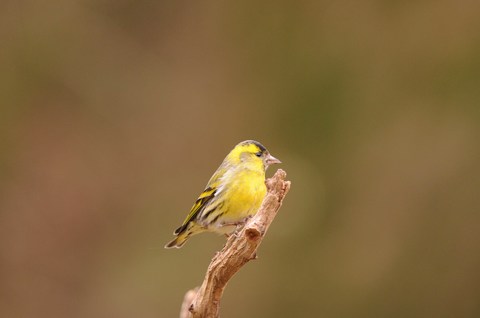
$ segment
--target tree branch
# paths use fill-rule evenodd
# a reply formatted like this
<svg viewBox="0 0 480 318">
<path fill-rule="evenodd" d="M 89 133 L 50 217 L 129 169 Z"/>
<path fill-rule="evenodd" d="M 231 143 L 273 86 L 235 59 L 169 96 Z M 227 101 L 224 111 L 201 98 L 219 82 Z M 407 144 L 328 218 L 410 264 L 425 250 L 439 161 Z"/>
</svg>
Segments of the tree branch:
<svg viewBox="0 0 480 318">
<path fill-rule="evenodd" d="M 283 199 L 290 189 L 290 181 L 285 181 L 286 174 L 284 170 L 279 169 L 272 178 L 266 180 L 267 190 L 267 194 L 257 214 L 251 218 L 239 232 L 230 236 L 222 250 L 214 256 L 208 268 L 204 281 L 200 288 L 196 288 L 187 292 L 185 296 L 180 315 L 181 318 L 214 318 L 219 317 L 219 307 L 221 298 L 225 287 L 232 276 L 244 265 L 249 261 L 256 258 L 256 252 L 264 237 L 266 232 L 276 215 L 282 204 Z"/>
</svg>

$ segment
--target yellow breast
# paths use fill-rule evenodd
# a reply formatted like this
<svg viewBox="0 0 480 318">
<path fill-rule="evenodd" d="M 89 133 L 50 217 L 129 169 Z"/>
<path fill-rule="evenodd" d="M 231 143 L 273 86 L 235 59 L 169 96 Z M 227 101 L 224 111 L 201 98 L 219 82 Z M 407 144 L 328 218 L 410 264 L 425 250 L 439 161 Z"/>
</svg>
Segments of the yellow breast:
<svg viewBox="0 0 480 318">
<path fill-rule="evenodd" d="M 225 195 L 230 199 L 226 203 L 224 220 L 228 222 L 232 222 L 240 220 L 248 216 L 255 214 L 260 206 L 266 194 L 265 175 L 264 173 L 250 170 L 245 170 L 236 173 L 235 177 L 231 181 L 225 190 L 229 193 Z"/>
</svg>

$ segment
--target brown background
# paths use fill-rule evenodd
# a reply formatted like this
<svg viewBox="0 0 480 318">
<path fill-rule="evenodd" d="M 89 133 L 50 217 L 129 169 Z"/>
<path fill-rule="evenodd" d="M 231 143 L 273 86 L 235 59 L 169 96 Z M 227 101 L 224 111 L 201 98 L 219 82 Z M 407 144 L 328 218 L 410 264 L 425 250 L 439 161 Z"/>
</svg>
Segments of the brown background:
<svg viewBox="0 0 480 318">
<path fill-rule="evenodd" d="M 221 306 L 223 317 L 480 317 L 480 1 L 244 1 L 228 2 L 103 0 L 55 1 L 1 1 L 0 6 L 0 155 L 0 317 L 176 317 L 185 291 L 201 283 L 211 256 L 223 245 L 224 238 L 205 234 L 192 239 L 181 251 L 162 249 L 221 160 L 236 142 L 254 138 L 265 144 L 274 155 L 281 159 L 293 186 L 260 251 L 259 260 L 246 266 L 229 284 Z"/>
</svg>

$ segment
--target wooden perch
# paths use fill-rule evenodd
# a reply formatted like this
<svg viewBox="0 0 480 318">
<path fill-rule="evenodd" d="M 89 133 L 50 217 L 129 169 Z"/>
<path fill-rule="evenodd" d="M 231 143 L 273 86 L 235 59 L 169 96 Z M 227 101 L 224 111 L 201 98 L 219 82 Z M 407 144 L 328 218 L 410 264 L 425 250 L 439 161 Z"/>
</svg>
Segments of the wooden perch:
<svg viewBox="0 0 480 318">
<path fill-rule="evenodd" d="M 284 198 L 290 188 L 290 181 L 285 181 L 286 174 L 284 170 L 279 169 L 272 178 L 266 180 L 267 190 L 267 194 L 257 214 L 247 221 L 244 227 L 238 232 L 230 236 L 222 250 L 214 256 L 208 268 L 204 281 L 200 288 L 196 288 L 189 291 L 185 295 L 180 314 L 180 318 L 214 318 L 219 317 L 219 308 L 220 302 L 225 286 L 233 275 L 244 265 L 249 261 L 256 258 L 256 252 L 263 239 L 265 234 L 282 204 Z"/>
</svg>

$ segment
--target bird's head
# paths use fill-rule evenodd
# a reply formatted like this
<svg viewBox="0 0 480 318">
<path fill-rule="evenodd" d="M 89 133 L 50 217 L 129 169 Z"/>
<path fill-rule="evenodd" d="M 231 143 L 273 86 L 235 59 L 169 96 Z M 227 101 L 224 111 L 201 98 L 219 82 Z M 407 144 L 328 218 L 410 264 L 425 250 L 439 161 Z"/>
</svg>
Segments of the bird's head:
<svg viewBox="0 0 480 318">
<path fill-rule="evenodd" d="M 271 155 L 265 147 L 260 143 L 256 141 L 252 140 L 246 140 L 236 145 L 234 149 L 230 153 L 227 157 L 233 164 L 242 164 L 254 169 L 262 169 L 266 170 L 270 164 L 274 164 L 281 163 L 281 161 Z"/>
</svg>

